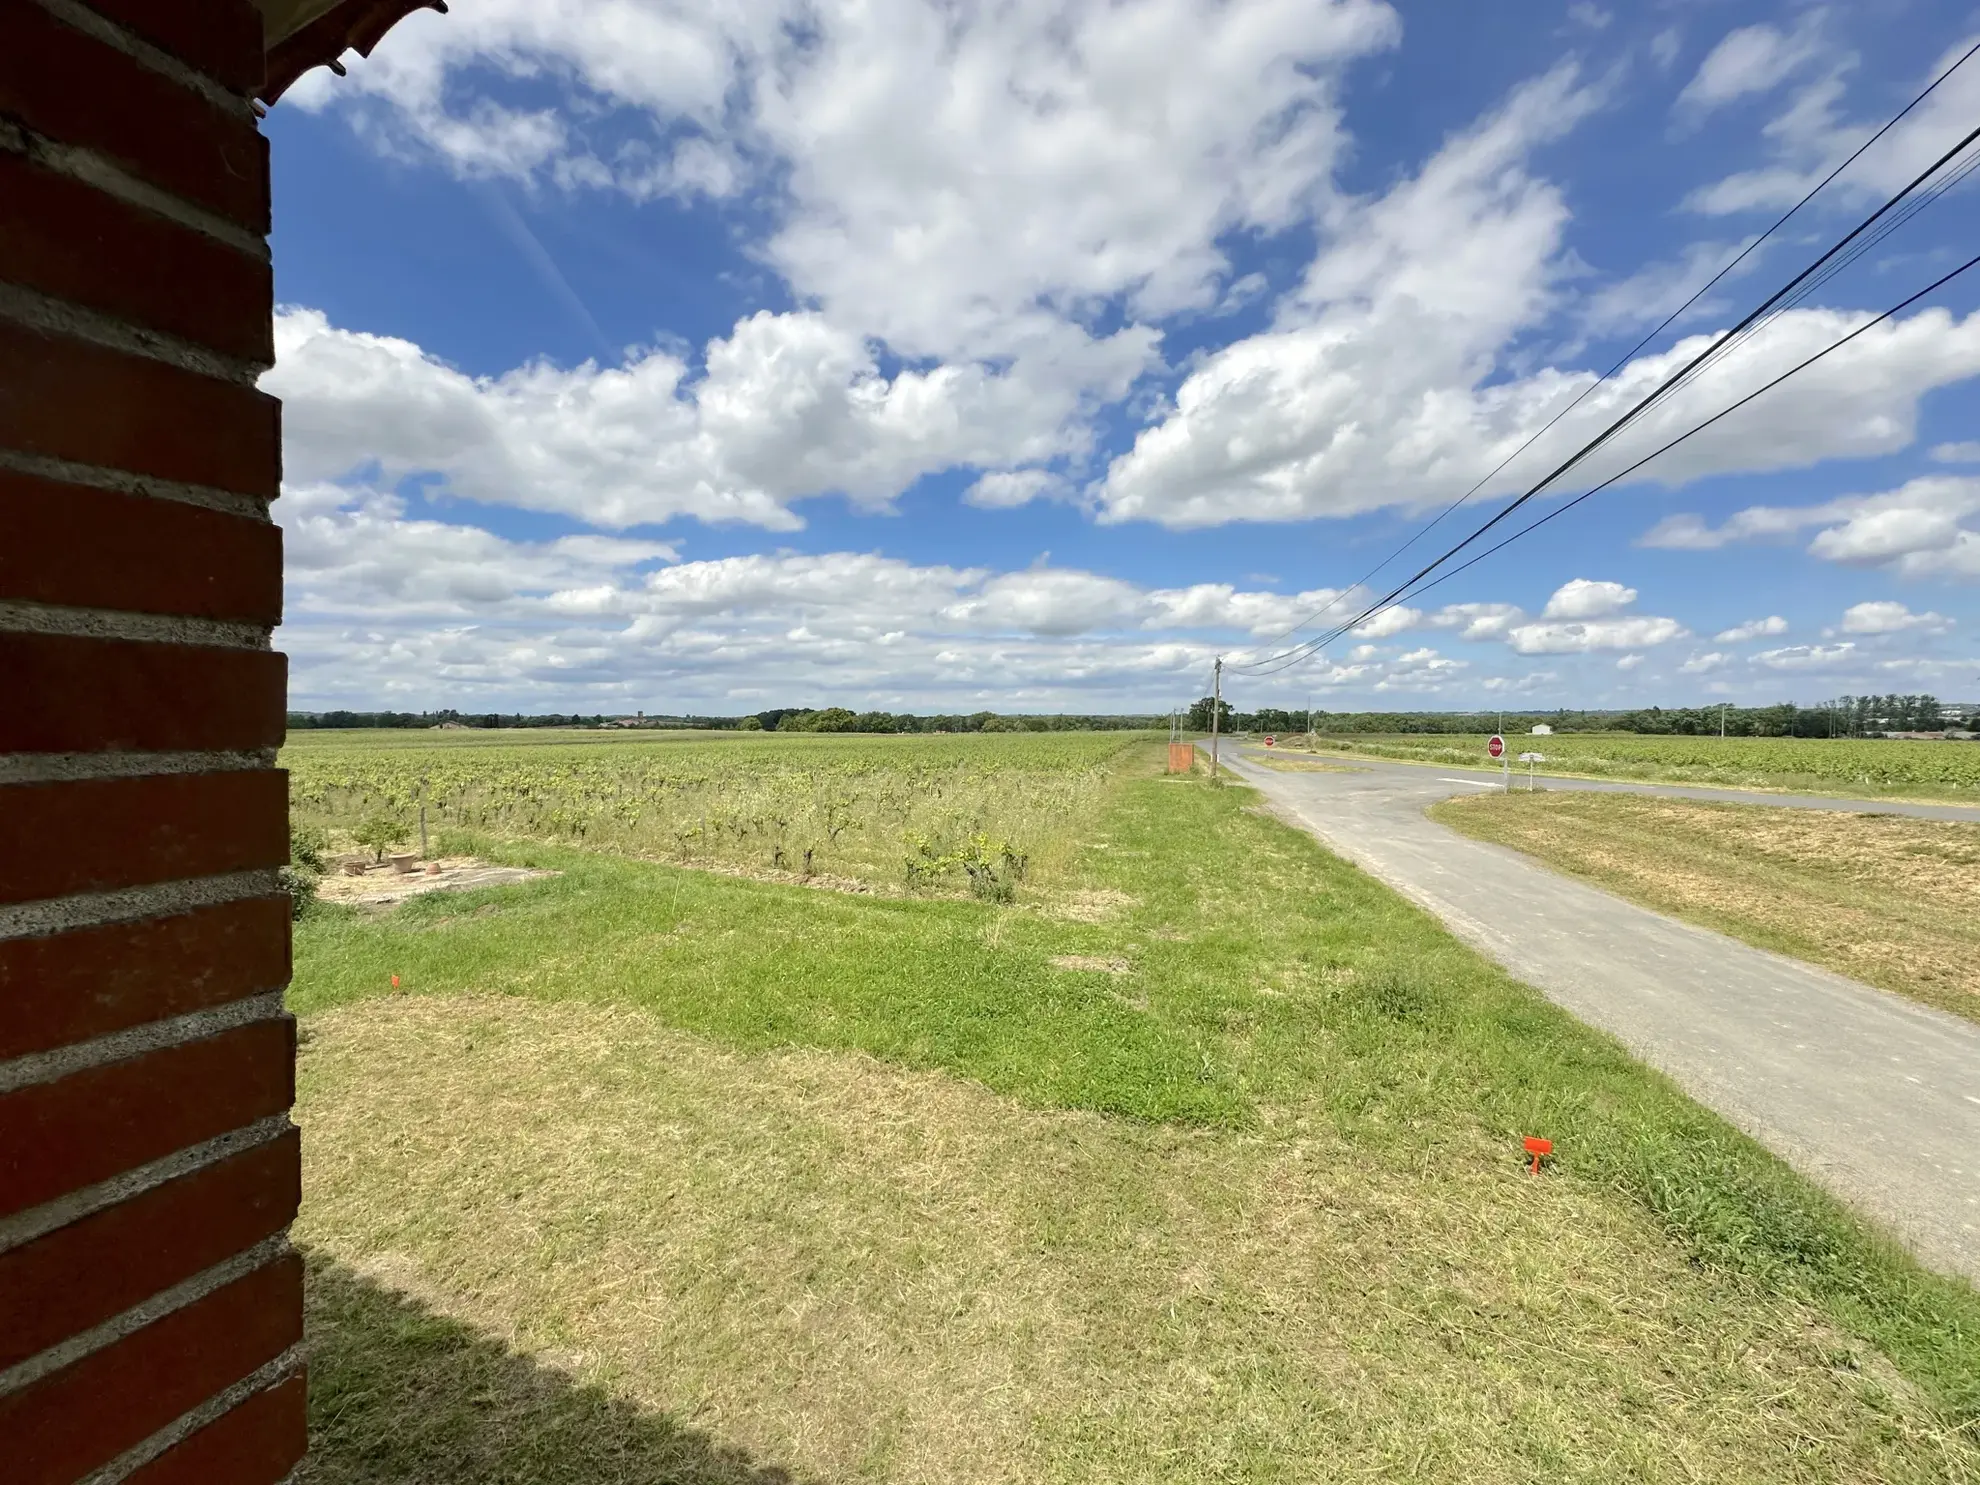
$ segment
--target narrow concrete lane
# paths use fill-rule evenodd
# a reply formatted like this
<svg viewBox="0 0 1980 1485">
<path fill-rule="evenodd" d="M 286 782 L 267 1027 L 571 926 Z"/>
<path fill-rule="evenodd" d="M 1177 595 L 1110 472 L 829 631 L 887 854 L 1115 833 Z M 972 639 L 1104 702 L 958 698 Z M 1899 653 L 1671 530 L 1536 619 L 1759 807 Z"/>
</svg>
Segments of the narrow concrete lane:
<svg viewBox="0 0 1980 1485">
<path fill-rule="evenodd" d="M 1402 765 L 1337 772 L 1278 772 L 1226 753 L 1225 758 L 1282 816 L 1440 917 L 1461 937 L 1586 1022 L 1611 1032 L 1639 1056 L 1807 1174 L 1889 1227 L 1927 1263 L 1980 1281 L 1980 1027 L 1833 974 L 1665 917 L 1553 872 L 1508 849 L 1459 836 L 1425 817 L 1427 805 L 1473 787 L 1464 776 Z"/>
<path fill-rule="evenodd" d="M 1565 778 L 1538 767 L 1533 775 L 1540 787 L 1552 790 L 1632 793 L 1724 803 L 1743 803 L 1847 813 L 1868 812 L 1980 824 L 1980 802 L 1971 805 L 1905 800 L 1874 800 L 1701 786 L 1661 784 L 1641 781 Z M 1343 755 L 1306 755 L 1294 753 L 1281 755 L 1356 768 L 1366 772 L 1419 778 L 1424 774 L 1450 781 L 1500 788 L 1505 774 L 1496 766 L 1474 768 Z M 1509 770 L 1513 789 L 1526 788 L 1529 776 L 1525 765 L 1514 762 Z M 1529 740 L 1515 735 L 1507 740 L 1516 755 Z M 1259 750 L 1241 747 L 1230 751 L 1235 757 L 1258 756 Z M 1535 743 L 1544 749 L 1544 739 L 1534 739 Z M 1445 794 L 1467 791 L 1446 789 Z"/>
</svg>

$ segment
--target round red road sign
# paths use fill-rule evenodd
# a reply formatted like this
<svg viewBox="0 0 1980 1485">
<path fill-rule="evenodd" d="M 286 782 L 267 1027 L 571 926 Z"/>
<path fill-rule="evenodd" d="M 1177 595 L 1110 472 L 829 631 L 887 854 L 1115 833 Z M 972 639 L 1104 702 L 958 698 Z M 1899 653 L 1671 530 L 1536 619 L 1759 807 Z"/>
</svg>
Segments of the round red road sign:
<svg viewBox="0 0 1980 1485">
<path fill-rule="evenodd" d="M 1275 734 L 1267 734 L 1263 739 L 1265 747 L 1271 747 L 1275 746 Z"/>
<path fill-rule="evenodd" d="M 1498 758 L 1502 756 L 1505 750 L 1505 743 L 1502 736 L 1493 735 L 1488 742 L 1488 751 L 1491 757 Z"/>
</svg>

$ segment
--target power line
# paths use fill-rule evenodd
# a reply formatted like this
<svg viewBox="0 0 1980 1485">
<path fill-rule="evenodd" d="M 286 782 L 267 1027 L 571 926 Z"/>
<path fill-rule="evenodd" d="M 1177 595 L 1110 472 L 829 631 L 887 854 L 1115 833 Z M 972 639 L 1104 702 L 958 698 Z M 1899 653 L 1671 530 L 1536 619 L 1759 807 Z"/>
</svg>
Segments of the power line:
<svg viewBox="0 0 1980 1485">
<path fill-rule="evenodd" d="M 1928 296 L 1980 264 L 1979 254 L 1946 274 L 1674 438 L 1638 460 L 1455 567 L 1406 592 L 1398 591 L 1380 607 L 1385 608 L 1402 599 L 1417 597 L 1471 567 L 1613 485 L 1619 483 L 1671 449 L 1684 442 Z M 1305 653 L 1282 658 L 1284 663 L 1250 672 L 1254 674 L 1274 674 L 1305 658 L 1322 642 L 1329 642 L 1365 619 L 1364 615 L 1307 648 Z"/>
<path fill-rule="evenodd" d="M 1714 424 L 1924 298 L 1980 264 L 1980 254 L 1976 256 L 1779 375 L 1602 482 L 1552 510 L 1485 550 L 1404 596 L 1415 597 L 1472 566 L 1636 472 L 1656 458 Z"/>
<path fill-rule="evenodd" d="M 1980 51 L 1980 42 L 1976 42 L 1826 175 L 1796 203 L 1753 240 L 1607 370 L 1487 473 L 1352 585 L 1339 591 L 1327 604 L 1264 643 L 1273 646 L 1321 617 L 1414 545 L 1481 490 L 1600 387 L 1610 380 L 1696 303 L 1923 102 L 1958 69 Z M 1957 178 L 1938 189 L 1937 195 L 1957 182 Z"/>
<path fill-rule="evenodd" d="M 1550 484 L 1587 458 L 1693 375 L 1790 296 L 1802 296 L 1831 275 L 1822 271 L 1909 199 L 1917 189 L 1980 138 L 1980 127 L 1976 127 L 1829 249 L 1658 386 L 1557 467 L 1465 537 L 1320 641 L 1310 641 L 1274 656 L 1230 668 L 1244 674 L 1274 673 L 1285 659 L 1297 659 L 1366 621 L 1373 614 L 1392 605 L 1396 598 L 1540 494 Z M 1955 181 L 1972 168 L 1970 164 L 1954 174 Z M 1923 204 L 1943 193 L 1943 184 Z M 1864 249 L 1858 247 L 1846 262 Z"/>
<path fill-rule="evenodd" d="M 1790 208 L 1622 357 L 1502 461 L 1352 585 L 1341 590 L 1322 607 L 1264 643 L 1276 644 L 1324 615 L 1446 519 L 1527 450 L 1600 386 L 1608 382 L 1649 344 L 1908 115 L 1980 49 L 1977 41 Z M 1970 163 L 1957 177 L 1939 187 L 1930 199 L 1935 199 L 1972 169 Z M 1810 284 L 1808 293 L 1820 285 Z"/>
</svg>

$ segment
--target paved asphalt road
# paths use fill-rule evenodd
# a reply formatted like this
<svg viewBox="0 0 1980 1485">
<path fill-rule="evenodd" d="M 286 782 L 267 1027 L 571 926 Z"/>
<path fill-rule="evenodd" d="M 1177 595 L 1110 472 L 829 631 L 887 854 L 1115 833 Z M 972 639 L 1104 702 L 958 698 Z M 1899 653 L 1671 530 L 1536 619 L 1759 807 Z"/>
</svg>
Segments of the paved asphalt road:
<svg viewBox="0 0 1980 1485">
<path fill-rule="evenodd" d="M 1980 1025 L 1671 919 L 1551 871 L 1508 849 L 1459 836 L 1425 817 L 1428 804 L 1475 787 L 1460 770 L 1354 763 L 1354 772 L 1281 772 L 1253 766 L 1228 749 L 1223 756 L 1287 818 L 1440 917 L 1458 935 L 1588 1023 L 1611 1032 L 1639 1056 L 1810 1176 L 1884 1223 L 1927 1263 L 1980 1281 Z M 1555 781 L 1549 787 L 1637 787 Z M 1809 808 L 1837 808 L 1839 801 L 1809 799 Z M 1724 791 L 1677 791 L 1724 799 Z M 1783 796 L 1751 796 L 1775 805 Z"/>
</svg>

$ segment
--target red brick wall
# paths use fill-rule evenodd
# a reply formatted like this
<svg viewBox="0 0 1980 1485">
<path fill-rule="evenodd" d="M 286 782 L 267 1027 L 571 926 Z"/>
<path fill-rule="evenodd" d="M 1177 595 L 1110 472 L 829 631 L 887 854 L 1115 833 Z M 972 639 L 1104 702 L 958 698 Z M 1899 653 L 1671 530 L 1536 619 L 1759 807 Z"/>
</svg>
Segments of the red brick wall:
<svg viewBox="0 0 1980 1485">
<path fill-rule="evenodd" d="M 300 1267 L 285 1235 L 298 1199 L 297 1136 L 291 1124 L 294 1034 L 284 1007 L 290 924 L 275 872 L 286 858 L 286 779 L 273 765 L 283 728 L 285 664 L 269 643 L 280 605 L 280 539 L 267 514 L 279 480 L 278 406 L 254 386 L 272 356 L 266 148 L 247 96 L 260 83 L 262 24 L 248 0 L 0 0 L 0 1478 L 13 1485 L 124 1481 L 267 1485 L 290 1474 L 304 1450 Z"/>
</svg>

